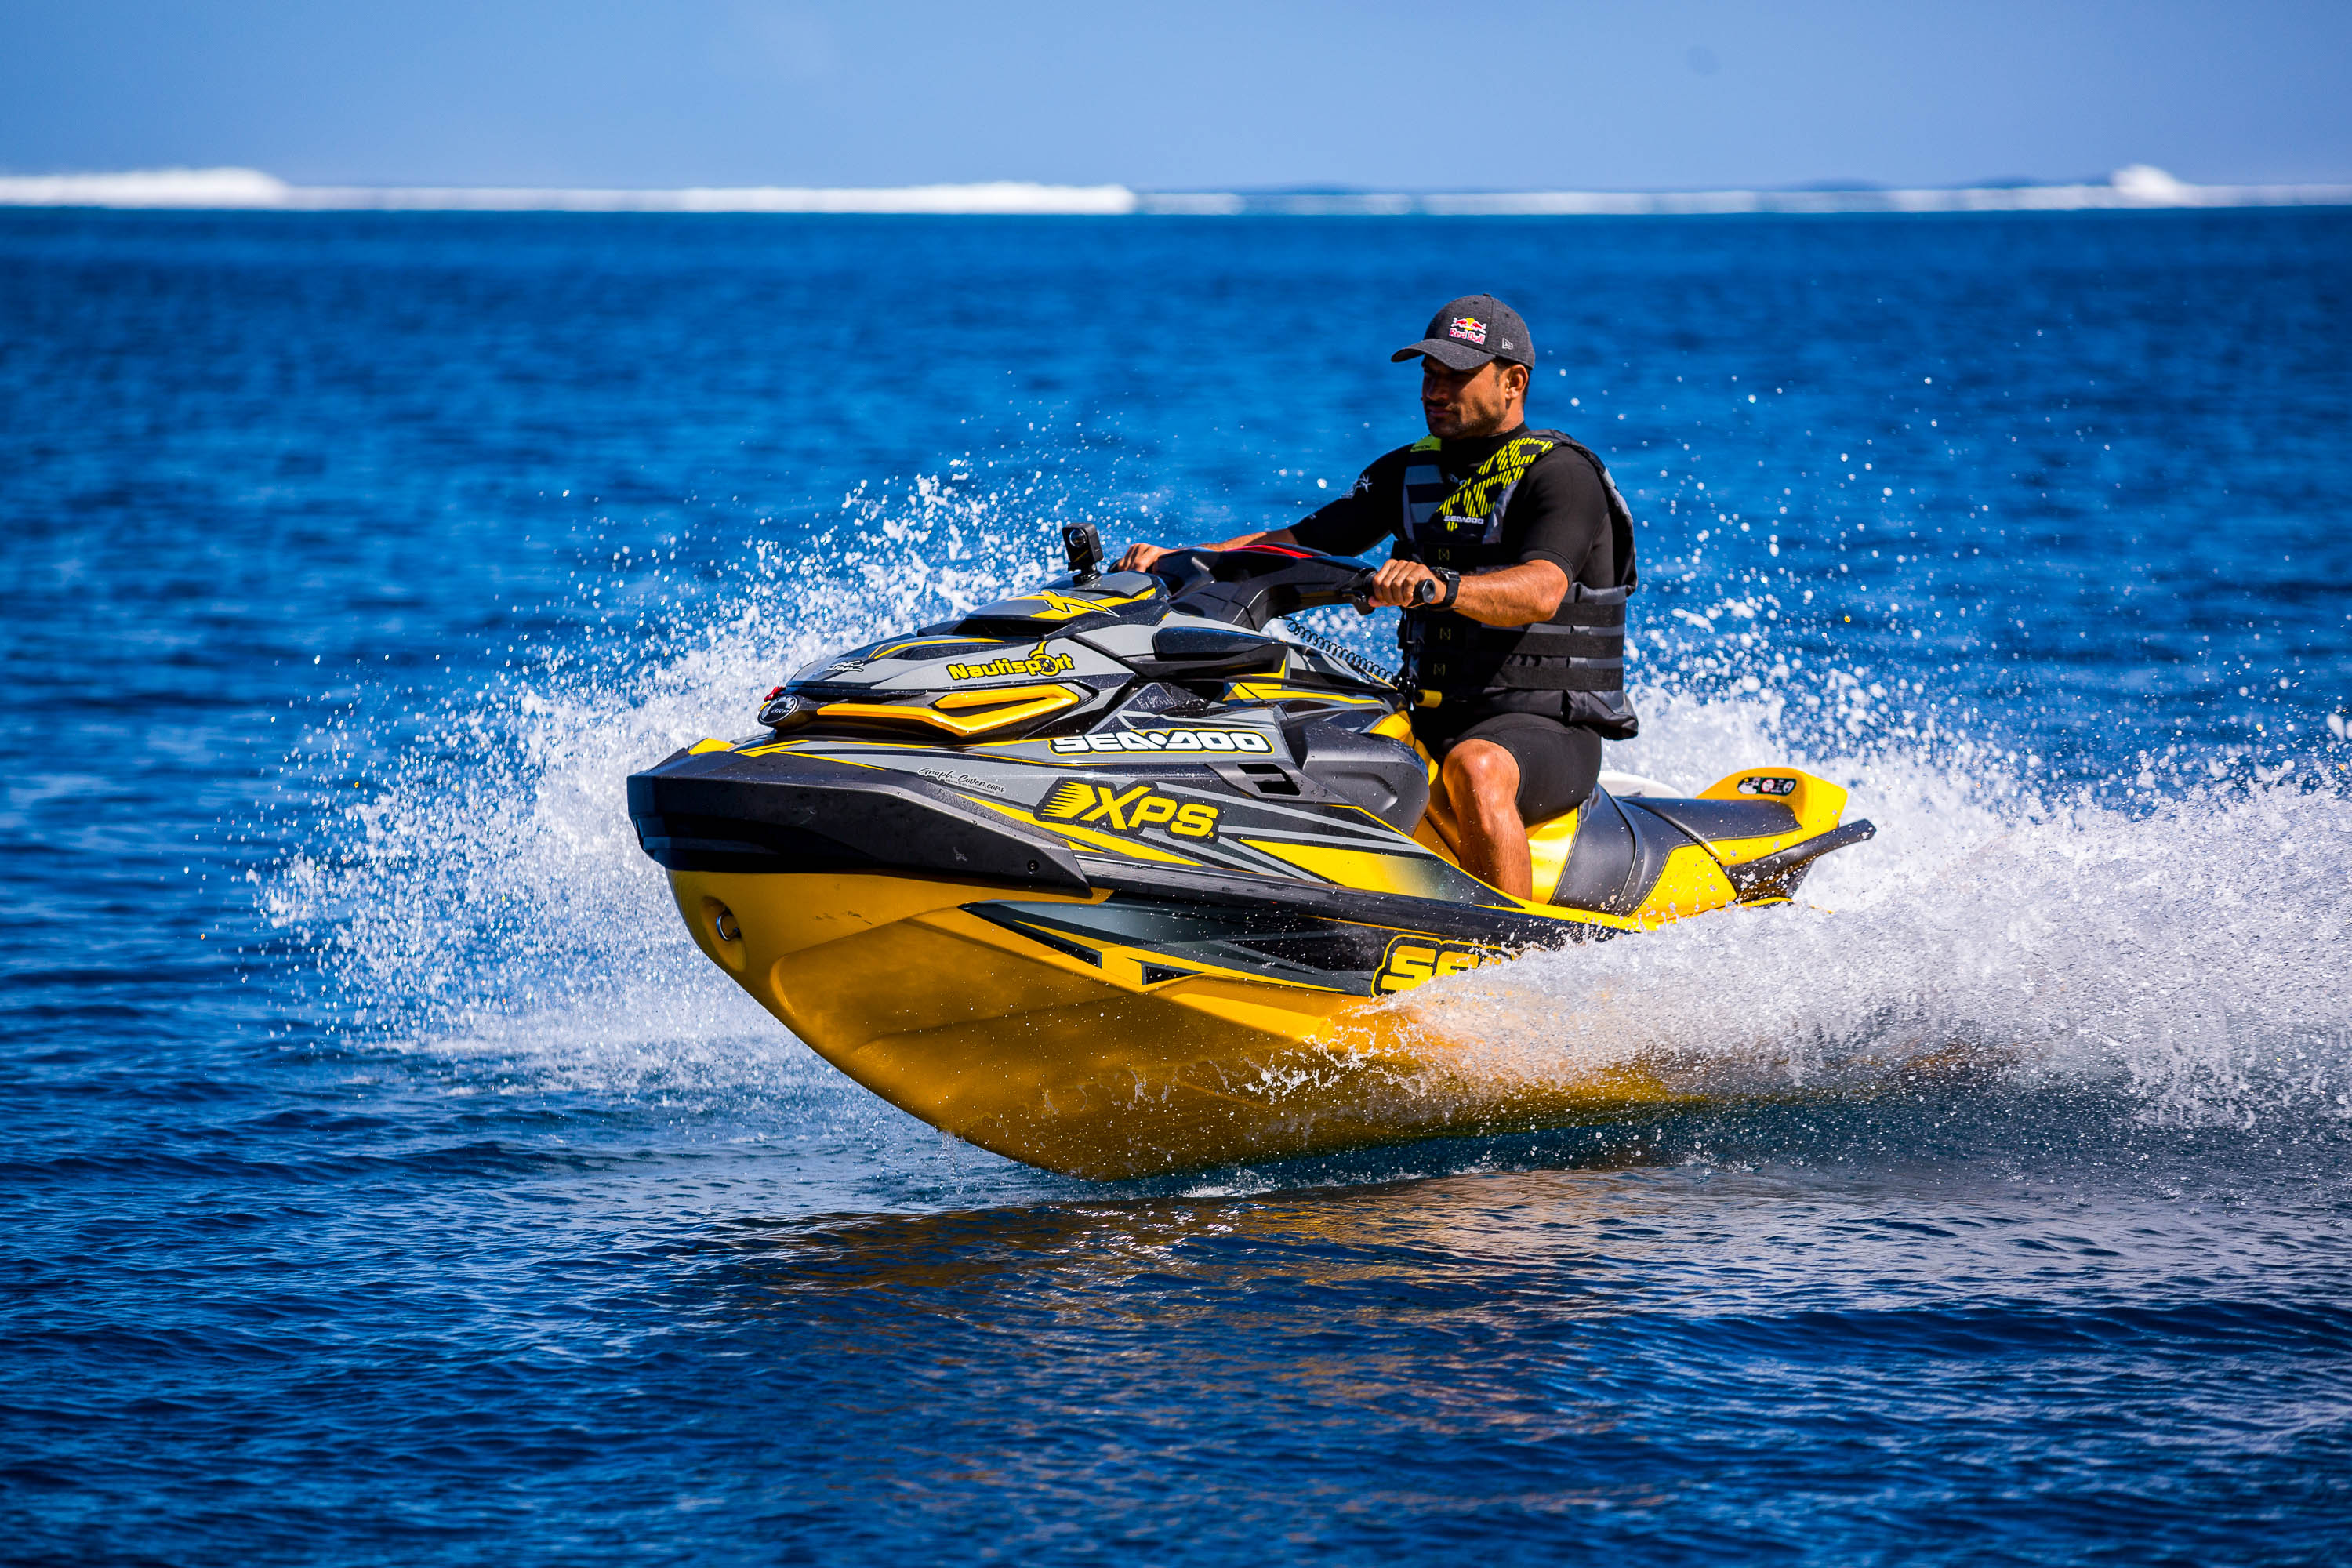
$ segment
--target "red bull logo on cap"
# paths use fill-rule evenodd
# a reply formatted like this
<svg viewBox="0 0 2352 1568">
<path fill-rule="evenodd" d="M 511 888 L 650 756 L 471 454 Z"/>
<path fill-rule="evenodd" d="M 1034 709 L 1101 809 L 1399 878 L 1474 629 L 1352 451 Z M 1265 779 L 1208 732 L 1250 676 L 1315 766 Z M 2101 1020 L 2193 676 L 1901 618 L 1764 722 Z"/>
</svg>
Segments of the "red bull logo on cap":
<svg viewBox="0 0 2352 1568">
<path fill-rule="evenodd" d="M 1449 336 L 1466 341 L 1474 344 L 1483 345 L 1486 336 L 1486 324 L 1472 315 L 1454 319 L 1449 328 Z"/>
</svg>

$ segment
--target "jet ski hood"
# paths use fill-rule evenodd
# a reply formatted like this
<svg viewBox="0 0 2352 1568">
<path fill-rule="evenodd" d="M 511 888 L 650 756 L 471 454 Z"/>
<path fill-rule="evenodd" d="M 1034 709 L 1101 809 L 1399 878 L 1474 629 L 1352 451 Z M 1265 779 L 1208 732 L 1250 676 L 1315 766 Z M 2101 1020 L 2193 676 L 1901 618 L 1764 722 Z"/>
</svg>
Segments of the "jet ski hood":
<svg viewBox="0 0 2352 1568">
<path fill-rule="evenodd" d="M 1368 584 L 1373 570 L 1360 561 L 1274 548 L 1221 552 L 1184 552 L 1158 572 L 1059 578 L 1026 595 L 983 605 L 957 618 L 856 647 L 805 666 L 771 696 L 760 720 L 781 733 L 816 721 L 839 725 L 924 725 L 941 736 L 1004 738 L 1083 730 L 1121 698 L 1144 697 L 1144 712 L 1226 699 L 1244 677 L 1280 685 L 1293 673 L 1316 691 L 1366 694 L 1371 705 L 1392 700 L 1394 687 L 1378 666 L 1320 640 L 1266 629 L 1276 617 L 1304 607 L 1345 602 Z M 1138 693 L 1138 685 L 1167 687 L 1160 693 Z"/>
</svg>

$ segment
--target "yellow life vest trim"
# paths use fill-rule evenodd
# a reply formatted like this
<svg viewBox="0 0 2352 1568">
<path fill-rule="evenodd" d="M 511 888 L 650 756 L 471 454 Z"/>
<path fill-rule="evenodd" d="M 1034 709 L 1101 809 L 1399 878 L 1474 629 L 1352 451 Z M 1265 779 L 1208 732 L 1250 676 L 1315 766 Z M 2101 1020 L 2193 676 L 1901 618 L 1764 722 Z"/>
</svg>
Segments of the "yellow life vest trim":
<svg viewBox="0 0 2352 1568">
<path fill-rule="evenodd" d="M 1507 442 L 1491 456 L 1440 504 L 1437 515 L 1444 519 L 1484 519 L 1491 514 L 1496 495 L 1516 484 L 1532 463 L 1558 444 L 1539 437 L 1523 437 Z"/>
</svg>

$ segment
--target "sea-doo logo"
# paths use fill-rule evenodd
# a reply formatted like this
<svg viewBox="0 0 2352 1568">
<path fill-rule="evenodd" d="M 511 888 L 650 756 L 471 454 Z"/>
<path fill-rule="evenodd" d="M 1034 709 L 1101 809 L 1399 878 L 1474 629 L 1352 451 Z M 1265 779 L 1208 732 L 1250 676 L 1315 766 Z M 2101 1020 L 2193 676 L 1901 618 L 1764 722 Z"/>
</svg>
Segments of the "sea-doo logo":
<svg viewBox="0 0 2352 1568">
<path fill-rule="evenodd" d="M 1103 731 L 1091 734 L 1054 738 L 1049 744 L 1055 752 L 1234 752 L 1265 753 L 1273 750 L 1267 737 L 1247 731 L 1180 729 L 1172 730 Z"/>
<path fill-rule="evenodd" d="M 1480 345 L 1485 344 L 1486 334 L 1486 324 L 1471 315 L 1453 320 L 1449 331 L 1449 336 Z"/>
<path fill-rule="evenodd" d="M 1741 778 L 1737 786 L 1738 793 L 1779 797 L 1793 795 L 1799 783 L 1794 777 L 1778 776 Z"/>
<path fill-rule="evenodd" d="M 1028 655 L 1018 657 L 1000 657 L 986 664 L 950 663 L 945 670 L 950 679 L 964 680 L 1014 676 L 1050 677 L 1071 669 L 1076 662 L 1070 655 L 1060 653 L 1047 653 L 1042 640 Z"/>
<path fill-rule="evenodd" d="M 1416 937 L 1400 937 L 1390 942 L 1375 981 L 1376 991 L 1385 993 L 1412 989 L 1428 981 L 1506 960 L 1511 955 L 1500 951 L 1459 944 L 1444 943 Z"/>
<path fill-rule="evenodd" d="M 1161 824 L 1173 836 L 1199 839 L 1214 837 L 1220 813 L 1216 807 L 1200 802 L 1185 803 L 1154 792 L 1150 784 L 1135 784 L 1126 789 L 1068 778 L 1055 784 L 1036 814 L 1043 820 L 1101 825 L 1120 832 L 1138 833 L 1150 826 Z"/>
</svg>

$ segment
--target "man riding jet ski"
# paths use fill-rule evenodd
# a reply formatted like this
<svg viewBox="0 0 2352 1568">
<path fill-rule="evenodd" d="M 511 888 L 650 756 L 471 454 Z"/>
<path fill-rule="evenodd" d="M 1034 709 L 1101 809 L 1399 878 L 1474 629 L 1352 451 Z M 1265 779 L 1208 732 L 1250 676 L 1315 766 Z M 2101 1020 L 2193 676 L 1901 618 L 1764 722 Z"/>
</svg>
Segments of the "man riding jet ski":
<svg viewBox="0 0 2352 1568">
<path fill-rule="evenodd" d="M 1846 792 L 1785 765 L 1743 768 L 1691 798 L 1614 798 L 1605 788 L 1530 830 L 1531 898 L 1511 895 L 1464 869 L 1464 832 L 1412 727 L 1409 693 L 1352 653 L 1277 625 L 1296 610 L 1370 599 L 1381 576 L 1364 563 L 1270 543 L 1157 555 L 1151 572 L 1103 573 L 1092 529 L 1066 529 L 1071 572 L 1028 593 L 815 662 L 770 694 L 755 737 L 703 741 L 627 781 L 630 815 L 700 950 L 828 1061 L 891 1103 L 964 1140 L 1038 1166 L 1104 1179 L 1433 1136 L 1536 1128 L 1675 1103 L 1679 1092 L 1636 1063 L 1562 1052 L 1501 1070 L 1395 996 L 1521 952 L 1636 931 L 1707 910 L 1786 901 L 1816 857 L 1871 835 L 1867 822 L 1839 826 Z"/>
<path fill-rule="evenodd" d="M 1559 430 L 1527 428 L 1523 411 L 1536 354 L 1523 319 L 1497 299 L 1479 293 L 1448 302 L 1430 321 L 1423 338 L 1391 356 L 1423 363 L 1422 405 L 1429 437 L 1375 460 L 1349 492 L 1294 527 L 1244 534 L 1210 550 L 1273 542 L 1351 556 L 1392 535 L 1395 551 L 1374 580 L 1368 605 L 1403 607 L 1400 630 L 1414 738 L 1443 763 L 1437 786 L 1457 823 L 1463 868 L 1517 898 L 1531 896 L 1533 870 L 1526 826 L 1563 816 L 1589 797 L 1599 775 L 1602 739 L 1632 739 L 1638 726 L 1622 682 L 1626 600 L 1636 583 L 1632 518 L 1599 456 Z M 1166 552 L 1136 543 L 1121 558 L 1122 568 L 1150 570 Z"/>
<path fill-rule="evenodd" d="M 1598 458 L 1557 432 L 1522 429 L 1528 338 L 1516 314 L 1482 295 L 1447 306 L 1419 343 L 1431 439 L 1376 462 L 1350 497 L 1298 526 L 1212 550 L 1136 548 L 1108 575 L 1091 527 L 1064 530 L 1069 573 L 1020 595 L 815 662 L 771 692 L 753 738 L 703 741 L 628 780 L 629 812 L 700 950 L 835 1068 L 901 1110 L 990 1151 L 1081 1177 L 1117 1178 L 1449 1134 L 1529 1129 L 1659 1108 L 1685 1096 L 1637 1062 L 1563 1050 L 1500 1066 L 1399 994 L 1523 952 L 1636 931 L 1724 906 L 1785 903 L 1817 857 L 1872 835 L 1868 822 L 1841 825 L 1845 791 L 1785 765 L 1742 768 L 1690 798 L 1615 796 L 1596 784 L 1600 736 L 1633 733 L 1621 679 L 1624 600 L 1633 580 L 1631 523 Z M 1279 625 L 1291 613 L 1339 604 L 1409 605 L 1402 682 L 1340 647 Z M 1400 557 L 1379 568 L 1302 545 L 1364 546 L 1394 531 Z"/>
</svg>

